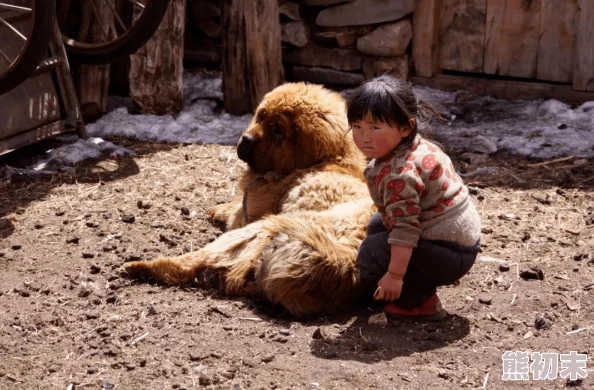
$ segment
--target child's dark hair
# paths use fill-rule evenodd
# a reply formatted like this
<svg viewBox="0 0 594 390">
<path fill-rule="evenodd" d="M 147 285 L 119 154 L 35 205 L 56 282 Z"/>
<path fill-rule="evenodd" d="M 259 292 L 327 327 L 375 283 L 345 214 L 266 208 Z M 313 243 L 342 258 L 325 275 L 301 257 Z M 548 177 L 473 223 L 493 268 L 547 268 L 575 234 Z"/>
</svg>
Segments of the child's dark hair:
<svg viewBox="0 0 594 390">
<path fill-rule="evenodd" d="M 366 81 L 352 92 L 347 99 L 347 116 L 349 124 L 368 118 L 378 122 L 384 122 L 394 126 L 408 125 L 409 118 L 415 119 L 415 125 L 410 135 L 403 139 L 404 145 L 412 143 L 417 133 L 427 136 L 430 131 L 428 121 L 433 115 L 443 120 L 431 105 L 421 100 L 417 100 L 411 84 L 407 81 L 387 75 L 383 75 Z"/>
</svg>

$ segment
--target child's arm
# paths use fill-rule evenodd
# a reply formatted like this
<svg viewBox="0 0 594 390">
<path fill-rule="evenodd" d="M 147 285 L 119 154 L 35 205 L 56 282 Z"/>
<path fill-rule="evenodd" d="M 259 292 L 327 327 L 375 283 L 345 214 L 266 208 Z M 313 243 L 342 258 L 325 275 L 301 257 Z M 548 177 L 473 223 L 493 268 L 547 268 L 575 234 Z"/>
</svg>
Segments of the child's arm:
<svg viewBox="0 0 594 390">
<path fill-rule="evenodd" d="M 405 274 L 412 252 L 412 248 L 398 245 L 391 245 L 391 260 L 387 272 L 378 283 L 379 288 L 373 298 L 377 299 L 391 301 L 398 299 L 401 294 L 404 274 Z"/>
</svg>

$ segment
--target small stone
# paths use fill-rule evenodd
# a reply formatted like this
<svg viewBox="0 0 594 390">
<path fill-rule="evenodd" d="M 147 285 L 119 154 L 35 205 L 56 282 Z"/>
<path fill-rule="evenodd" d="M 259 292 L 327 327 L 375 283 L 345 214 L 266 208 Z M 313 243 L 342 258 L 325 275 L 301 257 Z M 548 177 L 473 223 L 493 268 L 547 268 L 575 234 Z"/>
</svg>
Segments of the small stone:
<svg viewBox="0 0 594 390">
<path fill-rule="evenodd" d="M 484 234 L 489 234 L 493 233 L 493 229 L 489 228 L 482 228 L 481 232 Z"/>
<path fill-rule="evenodd" d="M 135 216 L 133 215 L 126 215 L 122 216 L 122 221 L 125 223 L 134 223 L 135 221 Z"/>
<path fill-rule="evenodd" d="M 499 266 L 499 270 L 502 272 L 506 272 L 510 270 L 510 266 L 507 264 L 500 264 Z"/>
<path fill-rule="evenodd" d="M 525 280 L 544 280 L 544 274 L 542 270 L 536 267 L 529 268 L 531 269 L 521 271 L 520 273 L 520 277 Z"/>
<path fill-rule="evenodd" d="M 131 371 L 136 369 L 136 365 L 131 363 L 127 364 L 125 365 L 127 366 L 125 366 L 128 371 Z"/>
<path fill-rule="evenodd" d="M 14 244 L 10 247 L 14 250 L 19 250 L 23 247 L 19 244 Z"/>
<path fill-rule="evenodd" d="M 181 209 L 181 213 L 182 215 L 186 215 L 186 216 L 190 215 L 190 211 L 189 208 L 185 207 L 182 207 Z"/>
<path fill-rule="evenodd" d="M 82 257 L 86 259 L 93 258 L 95 257 L 95 253 L 91 252 L 82 252 Z"/>
<path fill-rule="evenodd" d="M 152 305 L 150 305 L 147 312 L 148 315 L 154 315 L 158 314 L 158 313 L 154 306 Z"/>
<path fill-rule="evenodd" d="M 142 260 L 143 257 L 142 254 L 136 253 L 131 253 L 126 257 L 126 261 L 135 261 Z"/>
<path fill-rule="evenodd" d="M 28 297 L 30 296 L 30 292 L 28 290 L 24 285 L 21 285 L 14 288 L 13 291 L 23 297 Z"/>
<path fill-rule="evenodd" d="M 54 373 L 60 370 L 61 368 L 61 366 L 57 364 L 53 364 L 48 368 L 48 372 L 53 373 Z"/>
<path fill-rule="evenodd" d="M 567 124 L 563 124 L 563 123 L 559 125 L 558 128 L 558 129 L 563 130 L 568 128 L 568 125 Z"/>
<path fill-rule="evenodd" d="M 489 296 L 485 296 L 487 297 L 483 297 L 479 298 L 479 302 L 486 305 L 491 305 L 492 303 L 492 298 Z"/>
<path fill-rule="evenodd" d="M 569 377 L 566 382 L 566 387 L 581 387 L 583 383 L 583 379 L 582 378 L 578 378 L 575 380 L 571 380 Z"/>
<path fill-rule="evenodd" d="M 87 369 L 87 373 L 89 374 L 93 374 L 97 372 L 98 370 L 98 369 L 94 367 L 90 367 Z"/>
<path fill-rule="evenodd" d="M 312 338 L 315 339 L 323 339 L 324 337 L 322 331 L 320 327 L 317 327 L 312 334 Z"/>
<path fill-rule="evenodd" d="M 270 354 L 263 356 L 261 360 L 265 363 L 268 363 L 274 360 L 275 356 L 273 354 Z"/>
<path fill-rule="evenodd" d="M 65 215 L 65 212 L 60 210 L 55 212 L 55 216 L 61 216 Z"/>
<path fill-rule="evenodd" d="M 114 389 L 115 387 L 115 385 L 105 380 L 102 380 L 100 383 L 101 388 L 106 389 Z"/>
<path fill-rule="evenodd" d="M 73 236 L 66 239 L 66 243 L 70 243 L 77 244 L 79 243 L 80 238 L 76 236 Z"/>
<path fill-rule="evenodd" d="M 539 330 L 543 329 L 547 329 L 549 326 L 550 325 L 548 320 L 542 316 L 538 316 L 535 320 L 535 328 Z"/>
<path fill-rule="evenodd" d="M 279 329 L 279 334 L 286 336 L 290 336 L 291 334 L 291 330 L 289 329 L 281 329 L 280 331 Z"/>
<path fill-rule="evenodd" d="M 40 223 L 36 223 L 34 226 L 34 228 L 38 230 L 44 228 L 44 225 Z"/>
<path fill-rule="evenodd" d="M 387 325 L 388 321 L 387 320 L 386 314 L 383 312 L 370 316 L 369 321 L 368 319 L 368 324 L 373 325 L 377 325 L 382 326 Z"/>
<path fill-rule="evenodd" d="M 578 261 L 580 261 L 588 258 L 589 256 L 589 254 L 587 253 L 580 253 L 582 254 L 577 254 L 573 256 L 573 260 Z"/>
<path fill-rule="evenodd" d="M 579 329 L 579 325 L 577 324 L 573 324 L 571 328 L 572 331 L 574 331 L 578 329 Z"/>
<path fill-rule="evenodd" d="M 86 226 L 90 228 L 95 228 L 99 227 L 99 224 L 93 221 L 88 221 L 87 223 L 86 221 Z"/>
<path fill-rule="evenodd" d="M 202 358 L 203 357 L 199 354 L 195 353 L 190 353 L 189 356 L 190 360 L 193 361 L 200 361 Z"/>
<path fill-rule="evenodd" d="M 85 287 L 82 287 L 79 291 L 78 296 L 84 298 L 90 296 L 92 292 L 91 290 Z"/>
<path fill-rule="evenodd" d="M 106 303 L 110 303 L 111 304 L 116 302 L 117 300 L 117 296 L 115 295 L 108 295 L 105 300 L 106 300 Z"/>
<path fill-rule="evenodd" d="M 97 311 L 86 312 L 86 318 L 89 319 L 98 319 L 100 317 L 100 313 Z"/>
<path fill-rule="evenodd" d="M 100 266 L 96 264 L 92 264 L 90 267 L 90 273 L 93 274 L 97 274 L 101 271 L 101 267 Z"/>
<path fill-rule="evenodd" d="M 138 208 L 142 208 L 143 206 L 143 200 L 137 200 L 137 206 Z"/>
</svg>

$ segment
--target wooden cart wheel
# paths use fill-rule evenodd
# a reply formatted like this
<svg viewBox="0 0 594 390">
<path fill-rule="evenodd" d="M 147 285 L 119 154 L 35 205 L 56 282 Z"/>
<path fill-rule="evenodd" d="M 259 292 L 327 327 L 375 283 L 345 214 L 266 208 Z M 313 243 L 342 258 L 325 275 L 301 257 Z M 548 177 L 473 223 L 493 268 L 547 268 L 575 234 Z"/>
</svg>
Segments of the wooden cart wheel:
<svg viewBox="0 0 594 390">
<path fill-rule="evenodd" d="M 145 44 L 157 30 L 167 10 L 169 0 L 58 0 L 58 20 L 66 49 L 71 60 L 87 64 L 107 64 L 119 56 L 132 54 Z M 88 33 L 93 22 L 99 24 L 101 35 L 99 41 Z M 107 18 L 105 11 L 108 7 Z"/>
<path fill-rule="evenodd" d="M 19 85 L 33 74 L 43 57 L 47 55 L 47 51 L 55 18 L 55 0 L 0 0 L 0 94 L 7 92 Z"/>
</svg>

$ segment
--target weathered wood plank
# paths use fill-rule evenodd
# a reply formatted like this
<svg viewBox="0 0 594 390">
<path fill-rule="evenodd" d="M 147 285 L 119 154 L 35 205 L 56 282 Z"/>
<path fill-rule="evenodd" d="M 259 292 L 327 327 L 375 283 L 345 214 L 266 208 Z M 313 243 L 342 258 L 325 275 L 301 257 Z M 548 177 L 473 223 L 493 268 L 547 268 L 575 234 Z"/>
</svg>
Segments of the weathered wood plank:
<svg viewBox="0 0 594 390">
<path fill-rule="evenodd" d="M 131 57 L 131 63 L 129 75 L 130 79 L 130 96 L 143 112 L 158 114 L 169 114 L 178 113 L 183 105 L 183 87 L 182 83 L 183 67 L 183 55 L 186 9 L 185 0 L 170 0 L 167 11 L 156 33 L 135 53 Z"/>
<path fill-rule="evenodd" d="M 575 42 L 575 28 L 574 26 L 577 8 L 577 0 L 564 0 L 562 5 L 557 2 L 551 0 L 542 2 L 538 51 L 537 79 L 560 82 L 571 82 L 573 77 Z"/>
<path fill-rule="evenodd" d="M 570 85 L 566 85 L 540 82 L 528 82 L 512 80 L 495 80 L 492 78 L 466 77 L 440 74 L 430 78 L 418 77 L 412 77 L 413 84 L 418 85 L 423 85 L 438 89 L 453 91 L 465 90 L 480 95 L 490 95 L 498 98 L 507 99 L 522 99 L 526 100 L 545 99 L 549 99 L 553 98 L 571 104 L 581 104 L 585 102 L 594 100 L 594 92 L 574 91 Z"/>
<path fill-rule="evenodd" d="M 578 0 L 577 14 L 575 26 L 576 30 L 575 61 L 573 84 L 573 89 L 581 91 L 594 91 L 594 1 L 590 0 Z"/>
<path fill-rule="evenodd" d="M 542 0 L 487 0 L 487 16 L 485 46 L 484 63 L 483 72 L 489 74 L 528 78 L 535 78 L 537 73 L 537 64 Z M 556 3 L 557 8 L 562 6 Z"/>
<path fill-rule="evenodd" d="M 236 115 L 252 112 L 260 102 L 266 93 L 282 83 L 283 75 L 281 44 L 281 29 L 278 14 L 278 7 L 277 0 L 254 0 L 250 1 L 236 0 L 222 0 L 222 7 L 223 45 L 222 56 L 224 107 L 227 112 Z"/>
<path fill-rule="evenodd" d="M 439 50 L 438 46 L 439 42 L 439 5 L 438 0 L 417 0 L 416 9 L 413 15 L 412 57 L 416 75 L 426 77 L 430 77 L 437 73 L 439 67 L 438 58 Z"/>
<path fill-rule="evenodd" d="M 439 43 L 440 68 L 445 69 L 466 72 L 483 72 L 483 59 L 485 32 L 485 21 L 487 0 L 442 0 L 439 14 L 440 24 Z"/>
</svg>

